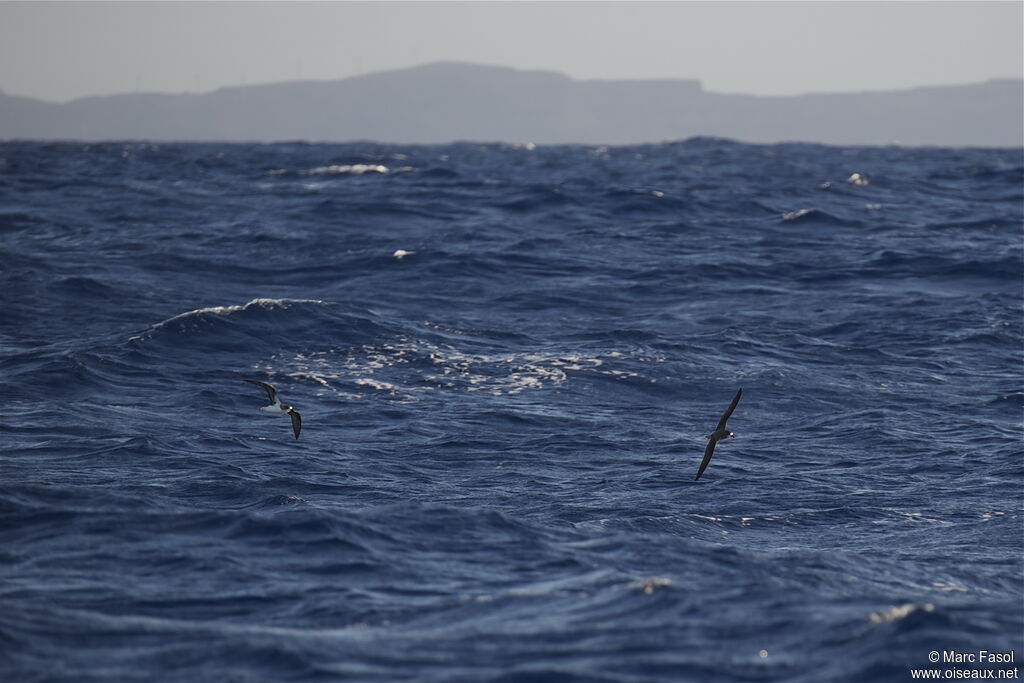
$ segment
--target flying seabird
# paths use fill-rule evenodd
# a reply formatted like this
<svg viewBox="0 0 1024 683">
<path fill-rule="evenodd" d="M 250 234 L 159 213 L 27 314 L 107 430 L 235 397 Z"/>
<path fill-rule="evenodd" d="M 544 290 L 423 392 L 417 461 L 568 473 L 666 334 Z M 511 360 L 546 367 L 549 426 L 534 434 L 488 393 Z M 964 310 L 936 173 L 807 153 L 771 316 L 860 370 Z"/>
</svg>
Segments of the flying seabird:
<svg viewBox="0 0 1024 683">
<path fill-rule="evenodd" d="M 720 440 L 733 437 L 734 433 L 725 429 L 726 424 L 736 407 L 740 399 L 743 390 L 740 388 L 735 395 L 726 411 L 722 414 L 715 431 L 705 436 L 708 441 L 701 464 L 695 478 L 695 481 L 699 479 L 708 465 L 712 457 L 716 444 Z"/>
<path fill-rule="evenodd" d="M 393 257 L 398 260 L 402 260 L 406 256 L 412 255 L 416 253 L 415 251 L 410 251 L 402 249 L 398 249 L 393 253 Z"/>
<path fill-rule="evenodd" d="M 254 380 L 245 380 L 245 381 L 259 386 L 265 389 L 271 402 L 270 405 L 261 407 L 260 410 L 266 412 L 286 414 L 290 416 L 295 437 L 298 440 L 301 428 L 301 416 L 293 407 L 282 404 L 279 399 L 275 387 L 265 382 Z"/>
</svg>

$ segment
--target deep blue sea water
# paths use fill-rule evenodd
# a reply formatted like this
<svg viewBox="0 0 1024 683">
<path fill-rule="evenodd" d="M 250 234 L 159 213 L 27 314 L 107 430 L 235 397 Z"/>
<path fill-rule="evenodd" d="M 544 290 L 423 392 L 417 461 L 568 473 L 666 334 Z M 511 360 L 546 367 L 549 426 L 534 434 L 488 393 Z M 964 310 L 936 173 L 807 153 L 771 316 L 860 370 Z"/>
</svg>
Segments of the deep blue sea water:
<svg viewBox="0 0 1024 683">
<path fill-rule="evenodd" d="M 904 681 L 936 652 L 1015 651 L 1015 664 L 960 667 L 1010 669 L 1024 659 L 1024 479 L 1022 346 L 1024 160 L 1021 149 L 849 148 L 799 144 L 754 146 L 714 138 L 659 145 L 614 147 L 2 143 L 0 152 L 0 680 L 14 681 Z M 267 396 L 243 379 L 269 380 L 304 417 L 298 441 L 287 418 L 259 412 Z M 708 433 L 740 386 L 744 395 L 705 475 L 694 482 Z"/>
</svg>

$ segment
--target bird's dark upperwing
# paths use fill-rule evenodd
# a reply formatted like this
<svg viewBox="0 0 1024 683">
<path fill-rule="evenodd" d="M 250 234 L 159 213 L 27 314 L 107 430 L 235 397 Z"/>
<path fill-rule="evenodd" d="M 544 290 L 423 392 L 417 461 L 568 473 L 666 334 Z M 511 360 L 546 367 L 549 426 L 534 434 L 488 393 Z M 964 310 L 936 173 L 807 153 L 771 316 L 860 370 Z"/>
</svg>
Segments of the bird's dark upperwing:
<svg viewBox="0 0 1024 683">
<path fill-rule="evenodd" d="M 742 392 L 742 388 L 740 388 L 735 395 L 726 411 L 723 414 L 716 428 L 716 432 L 724 429 L 728 420 L 734 411 L 740 399 Z"/>
<path fill-rule="evenodd" d="M 275 388 L 271 385 L 260 381 L 247 379 L 245 381 L 261 387 L 265 389 L 268 395 L 271 404 L 276 403 L 276 396 L 277 392 Z"/>
<path fill-rule="evenodd" d="M 701 464 L 695 478 L 695 481 L 699 480 L 709 463 L 712 457 L 717 441 L 717 439 L 711 438 L 708 442 Z"/>
<path fill-rule="evenodd" d="M 288 412 L 291 419 L 292 425 L 296 440 L 297 438 L 298 440 L 301 429 L 301 417 L 299 413 L 292 408 L 289 407 Z"/>
</svg>

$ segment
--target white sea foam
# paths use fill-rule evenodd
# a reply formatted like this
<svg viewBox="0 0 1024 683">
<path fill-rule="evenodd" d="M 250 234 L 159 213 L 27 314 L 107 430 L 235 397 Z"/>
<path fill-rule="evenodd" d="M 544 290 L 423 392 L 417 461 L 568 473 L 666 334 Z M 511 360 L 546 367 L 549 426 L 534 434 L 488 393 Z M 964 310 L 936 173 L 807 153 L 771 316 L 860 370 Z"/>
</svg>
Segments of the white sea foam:
<svg viewBox="0 0 1024 683">
<path fill-rule="evenodd" d="M 573 372 L 592 372 L 621 380 L 639 378 L 637 372 L 627 372 L 605 365 L 626 357 L 633 361 L 661 362 L 661 358 L 615 352 L 603 356 L 546 352 L 524 353 L 474 353 L 421 340 L 402 338 L 390 343 L 362 345 L 346 349 L 335 349 L 272 359 L 265 369 L 276 369 L 299 379 L 309 379 L 340 394 L 345 394 L 344 386 L 376 389 L 406 399 L 439 389 L 482 393 L 494 396 L 509 396 L 564 384 Z"/>
<path fill-rule="evenodd" d="M 934 611 L 934 605 L 930 603 L 919 604 L 911 603 L 907 603 L 890 607 L 874 612 L 869 615 L 869 620 L 873 623 L 879 624 L 892 622 L 906 617 L 918 611 L 930 612 Z"/>
<path fill-rule="evenodd" d="M 325 175 L 344 174 L 359 175 L 367 173 L 374 173 L 385 174 L 389 172 L 389 167 L 378 164 L 347 164 L 345 165 L 331 165 L 318 167 L 311 169 L 298 171 L 300 175 Z"/>
</svg>

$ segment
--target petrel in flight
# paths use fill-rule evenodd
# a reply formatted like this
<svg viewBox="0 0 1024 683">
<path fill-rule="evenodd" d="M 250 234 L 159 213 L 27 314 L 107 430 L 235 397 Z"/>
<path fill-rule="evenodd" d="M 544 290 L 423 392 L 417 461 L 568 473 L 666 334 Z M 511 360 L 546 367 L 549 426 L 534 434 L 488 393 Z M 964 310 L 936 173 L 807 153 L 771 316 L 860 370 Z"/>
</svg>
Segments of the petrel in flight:
<svg viewBox="0 0 1024 683">
<path fill-rule="evenodd" d="M 271 385 L 262 381 L 250 380 L 244 380 L 248 382 L 259 386 L 266 390 L 271 404 L 260 408 L 261 411 L 273 413 L 287 414 L 290 416 L 295 437 L 298 440 L 301 428 L 301 415 L 291 406 L 282 404 L 277 394 L 277 390 Z"/>
<path fill-rule="evenodd" d="M 736 407 L 740 399 L 743 389 L 739 389 L 732 400 L 729 406 L 722 415 L 714 432 L 705 436 L 708 441 L 701 464 L 694 480 L 699 480 L 708 465 L 712 457 L 716 444 L 720 440 L 733 437 L 734 433 L 725 429 L 726 424 Z"/>
</svg>

